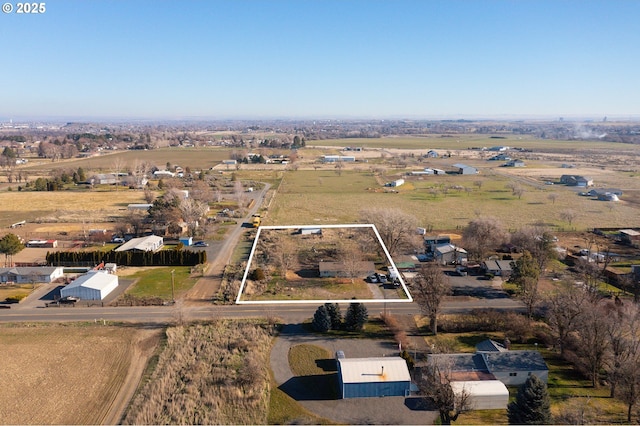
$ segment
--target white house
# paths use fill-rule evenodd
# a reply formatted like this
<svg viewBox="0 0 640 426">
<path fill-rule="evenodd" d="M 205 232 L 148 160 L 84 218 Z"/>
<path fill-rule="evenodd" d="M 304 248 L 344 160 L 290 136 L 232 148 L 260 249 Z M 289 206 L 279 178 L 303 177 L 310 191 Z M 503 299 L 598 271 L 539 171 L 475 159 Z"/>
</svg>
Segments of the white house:
<svg viewBox="0 0 640 426">
<path fill-rule="evenodd" d="M 50 283 L 64 276 L 63 267 L 12 267 L 10 268 L 6 267 L 4 268 L 0 268 L 0 283 L 6 283 L 10 282 L 20 284 L 43 283 Z"/>
<path fill-rule="evenodd" d="M 85 300 L 102 300 L 110 293 L 118 287 L 118 279 L 117 275 L 111 274 L 104 271 L 91 271 L 86 274 L 82 275 L 61 290 L 61 297 L 76 297 Z"/>
</svg>

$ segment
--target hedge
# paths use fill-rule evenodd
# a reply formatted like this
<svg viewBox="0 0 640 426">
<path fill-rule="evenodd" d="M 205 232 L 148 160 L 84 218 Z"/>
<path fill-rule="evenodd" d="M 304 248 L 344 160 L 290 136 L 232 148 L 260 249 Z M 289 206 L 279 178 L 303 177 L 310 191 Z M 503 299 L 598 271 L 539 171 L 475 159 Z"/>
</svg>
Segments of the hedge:
<svg viewBox="0 0 640 426">
<path fill-rule="evenodd" d="M 109 263 L 113 263 L 124 266 L 193 266 L 206 262 L 206 252 L 202 251 L 180 250 L 162 250 L 157 252 L 150 252 L 128 251 L 121 252 L 111 251 L 106 252 L 100 251 L 67 252 L 63 251 L 47 253 L 46 261 L 49 266 L 79 266 L 96 265 L 102 262 Z"/>
</svg>

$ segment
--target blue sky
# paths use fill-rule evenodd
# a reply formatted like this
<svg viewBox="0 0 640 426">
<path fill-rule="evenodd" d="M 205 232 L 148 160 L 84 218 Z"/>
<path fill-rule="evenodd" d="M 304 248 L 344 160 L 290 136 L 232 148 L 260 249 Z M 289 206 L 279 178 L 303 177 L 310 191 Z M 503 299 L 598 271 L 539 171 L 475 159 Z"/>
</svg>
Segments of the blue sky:
<svg viewBox="0 0 640 426">
<path fill-rule="evenodd" d="M 46 0 L 46 13 L 38 15 L 0 14 L 0 119 L 36 117 L 66 118 L 88 117 L 105 118 L 413 118 L 575 116 L 603 117 L 640 115 L 640 31 L 637 20 L 640 15 L 640 1 L 448 0 L 227 0 L 223 1 L 159 0 Z"/>
</svg>

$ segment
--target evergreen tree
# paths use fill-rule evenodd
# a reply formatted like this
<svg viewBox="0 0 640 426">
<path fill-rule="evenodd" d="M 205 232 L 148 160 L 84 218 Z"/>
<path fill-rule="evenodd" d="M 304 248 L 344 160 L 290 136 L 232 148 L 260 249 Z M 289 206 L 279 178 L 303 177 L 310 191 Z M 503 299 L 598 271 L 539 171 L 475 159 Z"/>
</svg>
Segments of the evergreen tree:
<svg viewBox="0 0 640 426">
<path fill-rule="evenodd" d="M 331 319 L 327 311 L 326 306 L 322 305 L 317 308 L 312 321 L 312 326 L 315 331 L 325 332 L 331 329 Z"/>
<path fill-rule="evenodd" d="M 368 313 L 366 307 L 361 303 L 357 303 L 355 302 L 350 304 L 345 317 L 345 328 L 350 331 L 357 331 L 362 330 L 363 327 L 368 318 Z"/>
<path fill-rule="evenodd" d="M 524 425 L 543 424 L 551 424 L 550 400 L 546 384 L 535 375 L 531 374 L 523 385 L 518 390 L 515 400 L 508 404 L 507 408 L 509 424 L 520 424 Z"/>
<path fill-rule="evenodd" d="M 342 324 L 342 316 L 339 305 L 336 303 L 325 303 L 325 307 L 329 315 L 331 322 L 331 329 L 337 330 L 341 328 Z"/>
</svg>

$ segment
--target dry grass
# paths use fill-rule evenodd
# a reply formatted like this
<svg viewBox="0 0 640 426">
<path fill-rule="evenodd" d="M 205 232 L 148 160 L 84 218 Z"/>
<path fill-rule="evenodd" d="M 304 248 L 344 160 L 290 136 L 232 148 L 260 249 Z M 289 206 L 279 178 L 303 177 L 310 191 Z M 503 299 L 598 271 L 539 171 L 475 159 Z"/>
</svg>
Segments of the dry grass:
<svg viewBox="0 0 640 426">
<path fill-rule="evenodd" d="M 167 329 L 167 343 L 150 381 L 134 400 L 124 420 L 124 424 L 266 424 L 269 396 L 269 364 L 268 360 L 271 336 L 261 325 L 255 323 L 220 320 L 204 325 L 177 326 Z"/>
<path fill-rule="evenodd" d="M 98 424 L 105 419 L 125 381 L 131 364 L 138 356 L 135 347 L 141 335 L 150 332 L 137 329 L 97 325 L 40 325 L 0 326 L 0 360 L 0 375 L 2 382 L 0 389 L 0 424 Z"/>
<path fill-rule="evenodd" d="M 0 203 L 3 207 L 0 213 L 0 224 L 4 227 L 21 220 L 26 220 L 30 222 L 47 222 L 51 223 L 64 222 L 107 222 L 126 213 L 126 206 L 131 203 L 144 203 L 143 192 L 130 190 L 121 190 L 117 192 L 99 192 L 95 191 L 89 192 L 61 191 L 51 192 L 41 191 L 37 192 L 25 191 L 0 192 Z"/>
</svg>

